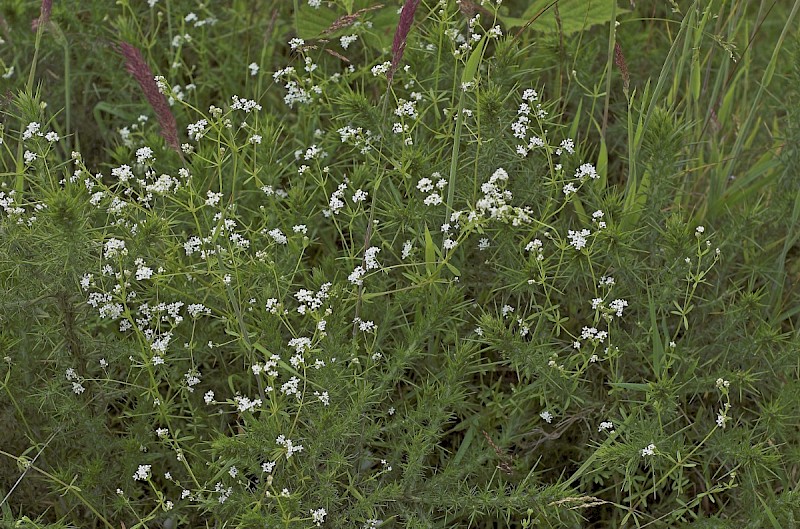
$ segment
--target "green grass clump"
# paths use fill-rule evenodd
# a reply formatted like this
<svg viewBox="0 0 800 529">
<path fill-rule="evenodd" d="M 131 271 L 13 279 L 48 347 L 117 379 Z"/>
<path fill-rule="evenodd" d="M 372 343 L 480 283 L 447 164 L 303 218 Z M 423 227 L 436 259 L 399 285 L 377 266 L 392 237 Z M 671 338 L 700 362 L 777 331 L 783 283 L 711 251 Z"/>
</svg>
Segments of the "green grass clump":
<svg viewBox="0 0 800 529">
<path fill-rule="evenodd" d="M 170 0 L 99 2 L 33 7 L 9 1 L 0 9 L 0 113 L 0 420 L 0 512 L 4 527 L 260 527 L 516 527 L 792 527 L 797 524 L 800 453 L 798 181 L 800 74 L 796 23 L 800 2 L 691 1 L 648 5 L 644 2 L 407 1 L 379 5 L 360 0 L 269 2 Z"/>
</svg>

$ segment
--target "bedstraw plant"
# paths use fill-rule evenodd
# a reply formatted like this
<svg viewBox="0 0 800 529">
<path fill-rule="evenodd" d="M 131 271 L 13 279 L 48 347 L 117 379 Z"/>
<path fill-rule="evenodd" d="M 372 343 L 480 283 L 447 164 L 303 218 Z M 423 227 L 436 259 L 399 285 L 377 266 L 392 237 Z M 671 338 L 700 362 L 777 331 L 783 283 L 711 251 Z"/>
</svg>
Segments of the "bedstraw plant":
<svg viewBox="0 0 800 529">
<path fill-rule="evenodd" d="M 594 527 L 789 528 L 800 519 L 800 410 L 798 310 L 798 86 L 798 2 L 723 0 L 665 2 L 446 0 L 300 0 L 273 2 L 166 0 L 97 2 L 83 4 L 10 1 L 0 7 L 0 283 L 0 516 L 3 526 L 39 528 L 307 528 Z"/>
</svg>

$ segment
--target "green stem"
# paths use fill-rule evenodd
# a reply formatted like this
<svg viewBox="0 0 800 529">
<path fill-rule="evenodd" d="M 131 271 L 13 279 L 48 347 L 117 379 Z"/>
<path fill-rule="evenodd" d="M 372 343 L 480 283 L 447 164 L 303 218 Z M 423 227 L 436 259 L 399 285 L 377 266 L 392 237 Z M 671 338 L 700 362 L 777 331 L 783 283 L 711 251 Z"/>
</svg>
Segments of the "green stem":
<svg viewBox="0 0 800 529">
<path fill-rule="evenodd" d="M 613 60 L 615 48 L 616 34 L 616 0 L 611 2 L 611 19 L 609 33 L 608 47 L 607 54 L 605 99 L 601 135 L 605 139 L 608 120 L 608 116 L 610 100 L 611 83 L 613 68 Z"/>
</svg>

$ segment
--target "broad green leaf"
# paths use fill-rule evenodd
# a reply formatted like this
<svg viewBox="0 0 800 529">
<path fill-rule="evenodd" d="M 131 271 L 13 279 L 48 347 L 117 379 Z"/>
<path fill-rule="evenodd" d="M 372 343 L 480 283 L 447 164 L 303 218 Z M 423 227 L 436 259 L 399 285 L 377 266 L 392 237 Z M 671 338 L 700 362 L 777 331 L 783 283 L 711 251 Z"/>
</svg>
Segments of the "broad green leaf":
<svg viewBox="0 0 800 529">
<path fill-rule="evenodd" d="M 610 386 L 615 389 L 621 389 L 638 392 L 645 392 L 650 389 L 650 385 L 645 383 L 635 383 L 613 382 L 609 382 Z"/>
<path fill-rule="evenodd" d="M 506 16 L 498 14 L 498 19 L 506 28 L 523 27 L 529 20 L 520 17 Z"/>
<path fill-rule="evenodd" d="M 312 39 L 320 37 L 323 31 L 330 27 L 333 22 L 338 19 L 341 14 L 334 10 L 323 6 L 317 9 L 311 8 L 304 2 L 300 7 L 295 18 L 297 35 L 303 39 Z"/>
<path fill-rule="evenodd" d="M 694 102 L 699 101 L 701 86 L 701 68 L 699 56 L 699 50 L 695 50 L 692 56 L 692 61 L 691 66 L 690 77 L 691 95 Z"/>
<path fill-rule="evenodd" d="M 485 35 L 473 50 L 467 62 L 464 70 L 462 74 L 462 83 L 473 81 L 476 76 L 486 42 L 487 37 Z"/>
<path fill-rule="evenodd" d="M 460 270 L 448 261 L 444 263 L 450 271 L 452 273 L 456 276 L 461 276 Z"/>
<path fill-rule="evenodd" d="M 435 267 L 436 257 L 436 248 L 429 230 L 426 225 L 424 234 L 425 240 L 425 260 L 426 270 L 429 275 L 433 275 Z"/>
<path fill-rule="evenodd" d="M 566 36 L 589 28 L 593 26 L 608 23 L 612 17 L 612 0 L 559 0 L 557 4 L 559 16 L 561 23 L 561 29 Z M 529 6 L 522 17 L 527 21 L 534 17 L 544 9 L 546 10 L 530 25 L 530 29 L 544 33 L 557 33 L 559 29 L 555 14 L 555 6 L 547 8 L 554 0 L 534 0 Z M 628 12 L 628 10 L 617 8 L 617 14 Z"/>
</svg>

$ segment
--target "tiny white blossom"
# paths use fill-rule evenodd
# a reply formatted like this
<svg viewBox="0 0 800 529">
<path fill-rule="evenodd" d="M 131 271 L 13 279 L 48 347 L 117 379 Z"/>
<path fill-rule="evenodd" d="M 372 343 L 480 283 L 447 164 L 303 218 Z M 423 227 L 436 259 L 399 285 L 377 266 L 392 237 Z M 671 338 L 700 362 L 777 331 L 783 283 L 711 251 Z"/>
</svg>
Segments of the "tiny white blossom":
<svg viewBox="0 0 800 529">
<path fill-rule="evenodd" d="M 598 430 L 598 432 L 615 429 L 614 428 L 614 424 L 610 421 L 604 421 L 600 423 Z"/>
</svg>

